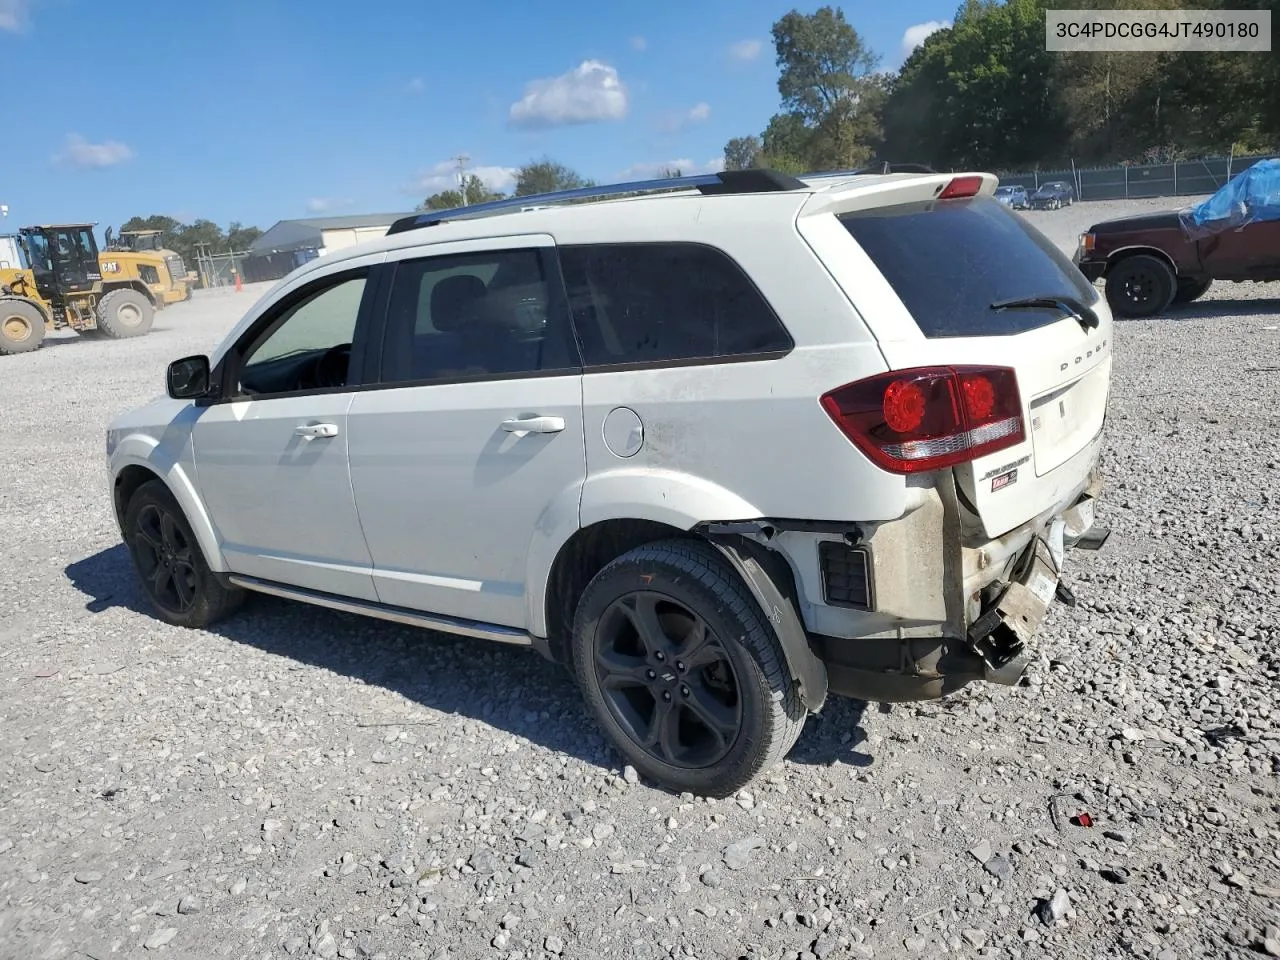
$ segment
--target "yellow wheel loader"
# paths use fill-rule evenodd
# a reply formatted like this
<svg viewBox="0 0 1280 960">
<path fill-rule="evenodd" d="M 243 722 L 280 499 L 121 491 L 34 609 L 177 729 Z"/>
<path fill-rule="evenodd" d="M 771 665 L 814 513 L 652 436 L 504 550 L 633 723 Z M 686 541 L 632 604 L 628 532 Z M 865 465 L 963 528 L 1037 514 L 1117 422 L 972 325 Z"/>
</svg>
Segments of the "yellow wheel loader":
<svg viewBox="0 0 1280 960">
<path fill-rule="evenodd" d="M 34 351 L 42 344 L 47 330 L 70 328 L 82 334 L 121 338 L 143 336 L 151 329 L 157 304 L 153 292 L 137 278 L 104 279 L 99 263 L 99 253 L 91 224 L 25 226 L 18 231 L 18 243 L 26 265 L 0 267 L 0 356 Z"/>
<path fill-rule="evenodd" d="M 188 271 L 180 254 L 163 246 L 163 235 L 161 230 L 144 230 L 122 231 L 115 239 L 109 226 L 105 232 L 106 246 L 98 258 L 104 280 L 115 282 L 126 280 L 137 280 L 147 286 L 159 308 L 190 299 L 197 278 L 195 273 Z"/>
</svg>

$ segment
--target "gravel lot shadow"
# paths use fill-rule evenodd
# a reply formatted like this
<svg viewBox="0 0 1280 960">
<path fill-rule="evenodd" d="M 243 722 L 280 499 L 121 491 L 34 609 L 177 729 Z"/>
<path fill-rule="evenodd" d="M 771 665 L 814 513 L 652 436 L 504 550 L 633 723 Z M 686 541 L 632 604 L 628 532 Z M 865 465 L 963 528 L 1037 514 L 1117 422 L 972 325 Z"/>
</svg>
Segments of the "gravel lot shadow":
<svg viewBox="0 0 1280 960">
<path fill-rule="evenodd" d="M 1236 318 L 1243 315 L 1270 314 L 1280 317 L 1280 299 L 1218 299 L 1197 301 L 1187 304 L 1177 304 L 1152 319 L 1162 319 L 1179 321 L 1224 318 Z M 1125 318 L 1116 317 L 1117 322 L 1123 322 Z"/>
<path fill-rule="evenodd" d="M 433 710 L 478 720 L 599 767 L 620 769 L 622 758 L 595 728 L 569 672 L 527 648 L 475 641 L 255 594 L 240 612 L 211 628 L 210 632 L 241 644 L 383 688 Z M 788 759 L 803 765 L 830 766 L 839 763 L 865 768 L 873 759 L 859 747 L 867 738 L 860 725 L 867 703 L 832 697 L 819 716 L 811 718 Z M 85 609 L 95 614 L 117 606 L 154 620 L 149 600 L 137 580 L 127 548 L 120 544 L 68 565 L 65 570 L 73 586 L 88 597 Z"/>
</svg>

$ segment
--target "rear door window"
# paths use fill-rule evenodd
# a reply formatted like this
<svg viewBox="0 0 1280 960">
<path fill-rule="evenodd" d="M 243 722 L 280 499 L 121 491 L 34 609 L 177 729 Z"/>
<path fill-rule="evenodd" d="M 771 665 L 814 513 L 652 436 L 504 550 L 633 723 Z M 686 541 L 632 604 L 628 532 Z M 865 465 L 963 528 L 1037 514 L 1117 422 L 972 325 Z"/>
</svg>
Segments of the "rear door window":
<svg viewBox="0 0 1280 960">
<path fill-rule="evenodd" d="M 558 248 L 575 326 L 587 366 L 705 362 L 735 359 L 762 359 L 788 352 L 794 343 L 776 314 L 739 265 L 717 248 L 693 243 L 626 243 L 601 245 L 568 245 Z"/>
<path fill-rule="evenodd" d="M 1067 297 L 1091 306 L 1099 300 L 1096 289 L 1047 237 L 992 198 L 980 197 L 877 208 L 839 216 L 840 221 L 881 271 L 927 338 L 968 337 L 1015 335 L 1063 320 L 1062 314 L 1051 309 L 1022 308 L 992 309 L 991 303 L 1031 297 Z"/>
</svg>

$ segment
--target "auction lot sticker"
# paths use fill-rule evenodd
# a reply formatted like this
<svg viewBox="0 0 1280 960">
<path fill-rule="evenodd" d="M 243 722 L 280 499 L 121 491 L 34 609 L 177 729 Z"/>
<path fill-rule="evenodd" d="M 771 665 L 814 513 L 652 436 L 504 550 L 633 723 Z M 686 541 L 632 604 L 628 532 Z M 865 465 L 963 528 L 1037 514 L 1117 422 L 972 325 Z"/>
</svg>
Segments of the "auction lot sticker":
<svg viewBox="0 0 1280 960">
<path fill-rule="evenodd" d="M 1210 51 L 1241 52 L 1271 52 L 1271 10 L 1179 10 L 1046 10 L 1046 51 L 1116 52 L 1133 51 L 1205 52 Z"/>
</svg>

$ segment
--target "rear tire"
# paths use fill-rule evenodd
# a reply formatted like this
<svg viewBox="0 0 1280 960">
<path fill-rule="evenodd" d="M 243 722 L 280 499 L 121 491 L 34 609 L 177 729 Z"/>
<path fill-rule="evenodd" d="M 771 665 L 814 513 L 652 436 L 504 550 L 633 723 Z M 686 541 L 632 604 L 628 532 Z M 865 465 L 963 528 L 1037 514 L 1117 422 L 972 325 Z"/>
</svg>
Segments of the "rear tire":
<svg viewBox="0 0 1280 960">
<path fill-rule="evenodd" d="M 46 332 L 46 325 L 43 313 L 33 304 L 28 301 L 14 298 L 0 298 L 0 355 L 12 355 L 34 351 L 41 346 Z"/>
<path fill-rule="evenodd" d="M 223 585 L 210 569 L 191 527 L 177 501 L 164 483 L 158 479 L 145 482 L 135 491 L 126 508 L 124 527 L 126 541 L 142 584 L 160 619 L 173 625 L 191 628 L 203 628 L 233 613 L 245 601 L 245 591 Z"/>
<path fill-rule="evenodd" d="M 148 298 L 132 289 L 119 289 L 108 293 L 101 298 L 98 307 L 98 327 L 105 336 L 115 339 L 143 336 L 149 332 L 154 320 L 154 307 Z"/>
<path fill-rule="evenodd" d="M 1177 289 L 1173 301 L 1175 303 L 1187 303 L 1197 300 L 1206 293 L 1212 284 L 1212 278 L 1199 279 L 1183 278 L 1178 280 Z"/>
<path fill-rule="evenodd" d="M 790 676 L 780 642 L 743 582 L 712 546 L 697 540 L 667 540 L 641 546 L 612 561 L 591 580 L 578 604 L 571 644 L 574 672 L 591 713 L 629 763 L 648 779 L 668 789 L 716 797 L 731 795 L 786 755 L 802 732 L 807 714 Z"/>
<path fill-rule="evenodd" d="M 1108 272 L 1105 283 L 1106 297 L 1113 312 L 1123 316 L 1136 318 L 1149 317 L 1166 309 L 1173 300 L 1177 289 L 1177 278 L 1168 264 L 1155 256 L 1140 254 L 1122 259 Z"/>
</svg>

